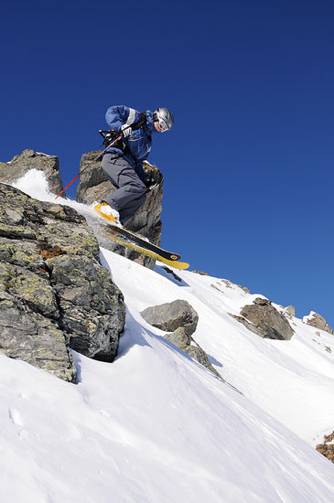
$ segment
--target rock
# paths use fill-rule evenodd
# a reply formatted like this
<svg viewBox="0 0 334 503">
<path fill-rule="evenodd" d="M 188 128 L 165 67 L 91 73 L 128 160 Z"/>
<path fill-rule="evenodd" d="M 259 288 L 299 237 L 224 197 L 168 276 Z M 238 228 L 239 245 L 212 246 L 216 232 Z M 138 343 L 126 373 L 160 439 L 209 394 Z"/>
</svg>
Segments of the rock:
<svg viewBox="0 0 334 503">
<path fill-rule="evenodd" d="M 296 310 L 294 306 L 291 305 L 284 308 L 284 314 L 291 318 L 296 316 Z"/>
<path fill-rule="evenodd" d="M 99 262 L 99 247 L 91 229 L 83 217 L 70 207 L 37 201 L 8 185 L 0 184 L 0 316 L 0 351 L 10 357 L 22 359 L 73 383 L 76 379 L 76 370 L 68 346 L 89 357 L 111 362 L 116 356 L 119 338 L 125 324 L 125 309 L 123 295 L 112 282 L 109 273 Z"/>
<path fill-rule="evenodd" d="M 209 285 L 216 290 L 222 293 L 222 290 L 221 290 L 214 284 Z"/>
<path fill-rule="evenodd" d="M 79 172 L 85 169 L 81 175 L 80 174 L 79 182 L 76 193 L 76 201 L 86 204 L 90 204 L 101 201 L 107 194 L 115 190 L 115 188 L 111 186 L 109 179 L 104 173 L 101 167 L 101 157 L 96 161 L 92 162 L 98 155 L 101 151 L 92 151 L 82 155 L 80 162 Z M 89 167 L 85 167 L 90 163 Z"/>
<path fill-rule="evenodd" d="M 222 279 L 221 281 L 227 286 L 225 287 L 231 288 L 235 288 L 235 287 L 239 288 L 245 292 L 246 293 L 250 294 L 250 290 L 248 288 L 241 285 L 235 284 L 228 280 Z"/>
<path fill-rule="evenodd" d="M 36 169 L 45 173 L 49 188 L 52 193 L 57 194 L 63 189 L 63 187 L 59 169 L 59 162 L 57 156 L 42 154 L 44 153 L 37 153 L 32 149 L 26 149 L 21 154 L 14 157 L 10 162 L 6 163 L 0 162 L 0 182 L 9 183 L 13 182 L 25 175 L 26 172 L 32 169 Z M 64 193 L 61 197 L 65 197 Z"/>
<path fill-rule="evenodd" d="M 172 333 L 164 337 L 177 347 L 186 353 L 192 358 L 210 370 L 214 374 L 218 377 L 222 378 L 221 376 L 212 365 L 209 360 L 205 352 L 195 341 L 187 332 L 186 327 L 179 327 Z"/>
<path fill-rule="evenodd" d="M 5 305 L 1 297 L 1 317 L 0 326 L 1 330 L 0 345 L 0 352 L 9 357 L 23 360 L 39 368 L 41 368 L 67 381 L 76 382 L 76 371 L 71 354 L 67 351 L 62 331 L 56 328 L 52 321 L 46 319 L 36 313 L 27 315 L 22 314 L 21 306 L 15 302 L 14 298 Z"/>
<path fill-rule="evenodd" d="M 162 197 L 163 177 L 159 169 L 151 165 L 147 162 L 144 162 L 144 170 L 152 176 L 159 185 L 156 189 L 148 193 L 144 204 L 127 224 L 127 228 L 147 238 L 154 244 L 160 245 L 162 224 L 160 218 L 162 210 Z M 92 164 L 81 174 L 76 196 L 77 201 L 87 204 L 92 204 L 96 201 L 100 201 L 109 194 L 116 190 L 104 173 L 101 166 L 101 159 Z M 101 246 L 137 261 L 148 267 L 153 268 L 155 261 L 134 251 L 108 240 L 96 230 L 96 236 Z M 99 154 L 99 151 L 94 151 L 83 155 L 80 164 L 80 171 Z"/>
<path fill-rule="evenodd" d="M 294 332 L 285 316 L 277 311 L 272 305 L 270 300 L 258 297 L 254 301 L 253 305 L 247 305 L 242 308 L 241 312 L 241 316 L 232 316 L 235 318 L 246 326 L 251 331 L 264 338 L 284 340 L 289 340 L 293 337 Z"/>
<path fill-rule="evenodd" d="M 45 261 L 50 272 L 50 277 L 59 302 L 59 311 L 61 315 L 61 326 L 66 336 L 69 346 L 79 352 L 89 357 L 105 361 L 113 361 L 117 353 L 119 336 L 124 326 L 125 319 L 123 297 L 110 278 L 110 274 L 104 267 L 98 267 L 89 257 L 72 257 L 65 255 L 52 258 Z"/>
<path fill-rule="evenodd" d="M 332 434 L 324 436 L 324 442 L 323 444 L 319 444 L 316 446 L 316 450 L 334 464 L 334 431 Z"/>
<path fill-rule="evenodd" d="M 254 304 L 254 305 L 261 306 L 269 306 L 271 305 L 271 301 L 268 299 L 260 297 L 257 298 L 253 300 Z"/>
<path fill-rule="evenodd" d="M 185 329 L 187 336 L 191 336 L 196 330 L 198 322 L 198 314 L 186 300 L 177 300 L 170 303 L 166 303 L 161 305 L 150 307 L 141 312 L 142 317 L 151 325 L 165 331 L 172 332 L 181 327 Z"/>
<path fill-rule="evenodd" d="M 311 311 L 309 315 L 303 318 L 303 322 L 311 326 L 325 331 L 328 333 L 333 335 L 334 333 L 333 329 L 329 326 L 324 318 L 319 314 L 315 312 Z"/>
</svg>

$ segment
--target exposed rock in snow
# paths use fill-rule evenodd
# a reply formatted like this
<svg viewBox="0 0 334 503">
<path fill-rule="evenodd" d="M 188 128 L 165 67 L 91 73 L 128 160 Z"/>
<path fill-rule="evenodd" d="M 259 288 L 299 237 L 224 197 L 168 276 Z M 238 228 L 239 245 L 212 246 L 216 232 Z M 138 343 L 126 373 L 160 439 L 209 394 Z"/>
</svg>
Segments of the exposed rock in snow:
<svg viewBox="0 0 334 503">
<path fill-rule="evenodd" d="M 334 333 L 333 329 L 329 326 L 324 318 L 319 314 L 315 312 L 311 311 L 309 315 L 303 318 L 303 322 L 313 327 L 326 331 L 327 333 L 334 334 Z"/>
<path fill-rule="evenodd" d="M 183 351 L 202 365 L 207 368 L 218 377 L 222 379 L 222 377 L 210 362 L 208 357 L 204 350 L 201 348 L 191 336 L 187 334 L 187 331 L 185 327 L 179 327 L 172 333 L 165 336 L 166 339 Z"/>
<path fill-rule="evenodd" d="M 241 285 L 239 285 L 235 284 L 228 280 L 224 279 L 220 280 L 227 286 L 225 287 L 231 288 L 235 288 L 235 287 L 239 288 L 245 292 L 246 293 L 250 293 L 250 290 L 248 288 Z"/>
<path fill-rule="evenodd" d="M 74 386 L 21 361 L 0 355 L 0 428 L 2 436 L 0 466 L 2 477 L 2 493 L 10 496 L 11 503 L 50 501 L 80 503 L 87 501 L 109 502 L 116 501 L 159 503 L 203 502 L 220 503 L 279 502 L 327 503 L 333 499 L 333 466 L 314 449 L 324 434 L 333 432 L 334 339 L 331 334 L 313 328 L 294 318 L 295 335 L 289 342 L 252 336 L 245 327 L 228 316 L 229 311 L 238 315 L 245 304 L 252 304 L 256 297 L 218 278 L 178 270 L 178 280 L 158 263 L 152 271 L 105 249 L 101 249 L 101 260 L 125 295 L 127 308 L 127 318 L 117 357 L 112 364 L 101 363 L 72 351 L 79 373 L 79 386 Z M 18 302 L 17 289 L 23 307 L 18 325 L 16 315 L 10 320 L 28 344 L 32 322 L 24 316 L 46 308 L 42 337 L 49 332 L 47 322 L 57 322 L 53 293 L 59 285 L 63 302 L 73 303 L 73 310 L 82 299 L 83 307 L 98 299 L 94 293 L 73 282 L 78 278 L 84 278 L 84 285 L 92 285 L 92 276 L 103 270 L 97 263 L 97 246 L 89 230 L 70 208 L 53 204 L 35 206 L 35 201 L 26 198 L 24 212 L 10 205 L 0 206 L 1 223 L 0 262 L 3 269 L 0 293 L 0 322 L 10 303 Z M 140 313 L 154 304 L 170 303 L 176 299 L 186 300 L 197 312 L 200 320 L 196 329 L 196 339 L 224 380 L 217 379 L 163 337 L 161 330 L 145 323 Z M 198 344 L 180 327 L 171 334 L 172 340 L 197 353 Z M 262 298 L 253 305 L 258 308 L 274 308 L 286 317 L 285 310 Z M 18 278 L 22 270 L 35 274 L 27 277 L 33 289 L 29 292 Z M 325 438 L 325 453 L 334 452 L 330 435 Z M 50 197 L 39 184 L 36 197 Z M 75 209 L 84 206 L 72 201 L 65 201 Z M 40 176 L 33 173 L 34 191 Z M 87 260 L 91 251 L 95 272 Z M 74 258 L 72 271 L 67 260 L 70 256 Z M 55 333 L 53 351 L 57 351 L 57 338 Z M 62 223 L 69 218 L 67 233 Z M 91 311 L 87 311 L 87 322 L 91 317 Z M 43 239 L 37 239 L 39 228 Z"/>
<path fill-rule="evenodd" d="M 99 247 L 91 229 L 82 216 L 68 206 L 38 201 L 31 198 L 17 189 L 0 183 L 1 206 L 0 211 L 0 311 L 0 351 L 11 357 L 25 360 L 66 380 L 75 381 L 76 372 L 71 355 L 66 348 L 66 344 L 87 356 L 110 361 L 116 356 L 119 336 L 124 327 L 125 311 L 123 296 L 111 280 L 109 272 L 99 264 Z"/>
<path fill-rule="evenodd" d="M 196 329 L 198 322 L 198 314 L 188 302 L 184 300 L 177 300 L 173 302 L 146 308 L 141 314 L 144 319 L 150 324 L 155 327 L 165 331 L 173 331 L 164 337 L 194 359 L 207 368 L 217 376 L 221 378 L 221 376 L 212 365 L 206 353 L 197 343 L 192 336 Z"/>
<path fill-rule="evenodd" d="M 296 316 L 296 310 L 294 306 L 290 305 L 288 306 L 287 306 L 283 309 L 284 315 L 285 313 L 288 317 L 292 318 Z"/>
<path fill-rule="evenodd" d="M 247 305 L 243 307 L 240 313 L 241 317 L 234 316 L 239 321 L 244 324 L 247 328 L 261 337 L 266 338 L 284 340 L 290 340 L 294 333 L 294 332 L 285 316 L 278 312 L 276 308 L 272 305 L 270 300 L 258 296 L 254 301 L 253 305 Z"/>
<path fill-rule="evenodd" d="M 26 149 L 21 154 L 16 156 L 8 163 L 0 162 L 0 182 L 10 183 L 15 181 L 23 176 L 28 170 L 35 169 L 45 173 L 50 192 L 57 194 L 63 189 L 63 187 L 59 169 L 59 162 L 58 157 L 35 152 L 33 149 Z M 64 193 L 62 196 L 65 197 Z"/>
<path fill-rule="evenodd" d="M 323 455 L 333 463 L 334 463 L 334 430 L 333 433 L 329 435 L 325 435 L 324 438 L 324 442 L 323 444 L 319 444 L 315 447 L 319 453 Z"/>
<path fill-rule="evenodd" d="M 147 308 L 141 312 L 142 317 L 151 325 L 165 331 L 174 331 L 180 327 L 184 328 L 188 336 L 191 336 L 196 330 L 198 319 L 198 314 L 187 301 L 181 300 L 175 300 L 173 302 Z"/>
</svg>

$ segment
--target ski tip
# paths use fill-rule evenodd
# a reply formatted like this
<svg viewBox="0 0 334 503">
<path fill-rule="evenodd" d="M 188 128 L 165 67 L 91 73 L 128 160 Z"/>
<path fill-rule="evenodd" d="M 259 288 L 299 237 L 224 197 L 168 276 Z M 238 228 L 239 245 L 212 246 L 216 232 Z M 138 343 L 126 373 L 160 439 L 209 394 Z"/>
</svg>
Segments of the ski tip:
<svg viewBox="0 0 334 503">
<path fill-rule="evenodd" d="M 180 270 L 184 270 L 189 268 L 190 266 L 188 263 L 184 262 L 173 261 L 165 260 L 161 260 L 161 258 L 156 259 L 161 262 L 163 264 L 167 265 L 172 268 L 174 268 Z"/>
</svg>

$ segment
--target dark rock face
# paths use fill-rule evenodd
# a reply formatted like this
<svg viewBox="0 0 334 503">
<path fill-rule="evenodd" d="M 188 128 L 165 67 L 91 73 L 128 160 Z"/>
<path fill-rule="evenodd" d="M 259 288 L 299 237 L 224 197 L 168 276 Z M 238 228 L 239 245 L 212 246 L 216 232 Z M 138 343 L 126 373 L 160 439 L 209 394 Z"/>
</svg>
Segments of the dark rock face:
<svg viewBox="0 0 334 503">
<path fill-rule="evenodd" d="M 35 152 L 33 149 L 27 149 L 22 152 L 22 154 L 16 156 L 8 163 L 0 162 L 0 182 L 10 183 L 22 177 L 28 171 L 32 169 L 36 169 L 45 173 L 49 188 L 52 193 L 57 194 L 63 189 L 62 182 L 59 170 L 59 162 L 57 156 L 52 156 Z"/>
<path fill-rule="evenodd" d="M 147 308 L 141 314 L 146 321 L 153 326 L 165 331 L 172 332 L 180 327 L 184 328 L 188 336 L 190 336 L 195 332 L 198 322 L 198 314 L 187 301 L 181 300 L 177 300 L 173 302 Z"/>
<path fill-rule="evenodd" d="M 60 324 L 71 348 L 89 357 L 105 361 L 113 361 L 117 353 L 119 336 L 123 329 L 125 320 L 123 298 L 121 294 L 110 279 L 110 275 L 106 269 L 99 267 L 88 257 L 74 257 L 63 255 L 46 260 L 54 290 L 58 300 L 61 317 Z"/>
<path fill-rule="evenodd" d="M 241 311 L 241 317 L 234 317 L 239 321 L 244 324 L 247 328 L 261 337 L 282 340 L 289 340 L 293 337 L 294 332 L 285 316 L 278 312 L 271 304 L 270 300 L 258 297 L 254 300 L 254 304 L 244 306 Z"/>
<path fill-rule="evenodd" d="M 0 351 L 10 357 L 22 359 L 69 381 L 76 381 L 76 370 L 66 345 L 89 357 L 109 361 L 113 360 L 117 352 L 119 336 L 123 329 L 125 320 L 125 308 L 122 294 L 112 282 L 109 272 L 99 264 L 99 246 L 90 228 L 82 217 L 73 208 L 38 201 L 7 185 L 0 184 Z"/>
<path fill-rule="evenodd" d="M 151 242 L 159 245 L 161 240 L 161 232 L 162 226 L 160 218 L 162 209 L 162 195 L 163 177 L 161 173 L 156 167 L 144 161 L 144 168 L 146 172 L 150 174 L 159 185 L 159 186 L 147 194 L 146 200 L 144 204 L 127 224 L 127 228 L 149 239 Z M 77 201 L 90 205 L 96 201 L 98 202 L 108 195 L 116 190 L 104 173 L 101 167 L 101 158 L 92 164 L 81 174 L 76 196 Z M 100 235 L 96 233 L 97 238 L 103 247 L 137 261 L 148 267 L 153 267 L 155 262 L 153 259 L 141 255 L 137 252 L 130 250 L 111 241 L 107 241 Z M 98 156 L 99 151 L 94 151 L 83 155 L 80 164 L 80 171 L 86 167 L 90 162 Z"/>
</svg>

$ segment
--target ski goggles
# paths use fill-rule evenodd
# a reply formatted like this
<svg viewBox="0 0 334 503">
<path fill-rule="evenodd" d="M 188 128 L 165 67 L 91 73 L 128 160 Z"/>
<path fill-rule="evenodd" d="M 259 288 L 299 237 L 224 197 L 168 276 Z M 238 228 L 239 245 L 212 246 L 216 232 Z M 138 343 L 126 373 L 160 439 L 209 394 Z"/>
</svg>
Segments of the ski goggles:
<svg viewBox="0 0 334 503">
<path fill-rule="evenodd" d="M 167 124 L 162 118 L 158 118 L 158 123 L 160 131 L 160 132 L 164 132 L 168 130 L 169 128 Z"/>
</svg>

